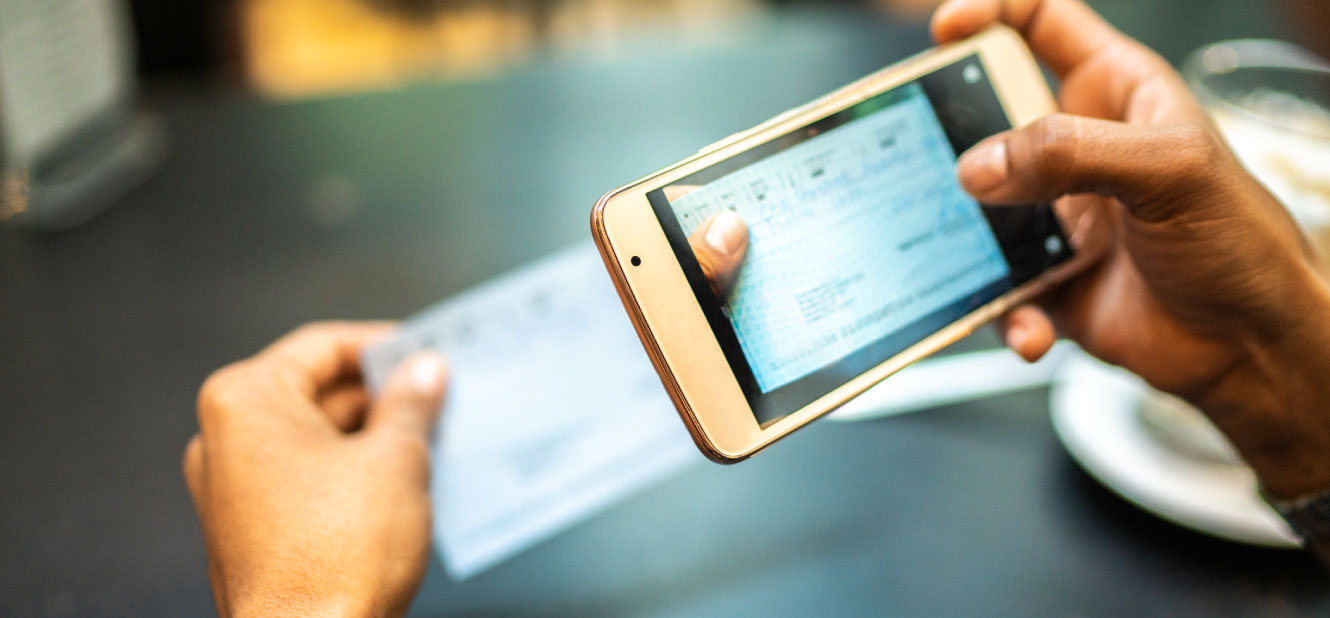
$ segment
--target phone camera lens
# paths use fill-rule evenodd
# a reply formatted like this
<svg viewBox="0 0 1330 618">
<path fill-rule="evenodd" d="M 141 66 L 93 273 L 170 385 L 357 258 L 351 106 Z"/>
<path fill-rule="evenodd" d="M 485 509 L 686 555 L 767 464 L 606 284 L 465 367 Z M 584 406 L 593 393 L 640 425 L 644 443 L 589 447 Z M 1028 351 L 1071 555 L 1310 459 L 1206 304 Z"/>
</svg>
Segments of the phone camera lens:
<svg viewBox="0 0 1330 618">
<path fill-rule="evenodd" d="M 1045 246 L 1047 253 L 1055 255 L 1061 253 L 1063 246 L 1062 240 L 1057 235 L 1047 237 L 1045 242 Z"/>
<path fill-rule="evenodd" d="M 630 261 L 633 266 L 640 266 L 641 262 L 641 258 L 637 256 L 633 256 Z"/>
<path fill-rule="evenodd" d="M 982 80 L 983 75 L 981 70 L 977 65 L 972 64 L 967 66 L 963 69 L 962 76 L 966 84 L 975 84 Z"/>
</svg>

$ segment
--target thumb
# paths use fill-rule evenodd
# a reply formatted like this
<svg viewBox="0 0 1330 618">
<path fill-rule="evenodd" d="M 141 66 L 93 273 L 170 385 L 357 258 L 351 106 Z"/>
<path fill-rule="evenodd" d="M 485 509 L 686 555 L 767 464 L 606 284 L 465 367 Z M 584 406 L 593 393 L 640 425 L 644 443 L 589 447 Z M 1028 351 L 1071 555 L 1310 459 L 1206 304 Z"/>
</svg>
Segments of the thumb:
<svg viewBox="0 0 1330 618">
<path fill-rule="evenodd" d="M 712 217 L 695 231 L 689 238 L 689 242 L 700 267 L 716 294 L 722 298 L 727 297 L 741 267 L 748 248 L 749 237 L 747 226 L 737 213 L 726 210 Z"/>
<path fill-rule="evenodd" d="M 447 362 L 444 358 L 433 352 L 420 352 L 406 359 L 392 373 L 383 391 L 372 405 L 366 423 L 366 432 L 399 431 L 417 435 L 428 440 L 432 428 L 440 414 L 448 376 Z"/>
<path fill-rule="evenodd" d="M 1153 127 L 1135 125 L 1056 113 L 1026 126 L 986 139 L 964 154 L 957 163 L 961 185 L 981 202 L 989 204 L 1031 204 L 1051 201 L 1064 195 L 1090 193 L 1120 199 L 1138 217 L 1149 220 L 1162 220 L 1193 204 L 1204 202 L 1195 198 L 1206 194 L 1224 150 L 1217 136 L 1200 126 Z"/>
</svg>

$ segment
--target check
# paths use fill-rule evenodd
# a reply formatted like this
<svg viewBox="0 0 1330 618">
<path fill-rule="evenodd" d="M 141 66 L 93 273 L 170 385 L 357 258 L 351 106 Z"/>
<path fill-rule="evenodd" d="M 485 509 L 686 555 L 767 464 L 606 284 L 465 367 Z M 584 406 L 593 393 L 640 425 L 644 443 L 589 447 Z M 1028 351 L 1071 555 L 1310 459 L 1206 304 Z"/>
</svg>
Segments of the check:
<svg viewBox="0 0 1330 618">
<path fill-rule="evenodd" d="M 593 246 L 586 245 L 560 253 L 451 298 L 408 321 L 392 339 L 365 351 L 363 362 L 371 390 L 376 391 L 399 360 L 416 351 L 432 347 L 451 358 L 452 376 L 443 417 L 435 437 L 432 493 L 435 503 L 435 537 L 449 573 L 458 580 L 474 575 L 691 462 L 702 461 L 641 346 Z"/>
</svg>

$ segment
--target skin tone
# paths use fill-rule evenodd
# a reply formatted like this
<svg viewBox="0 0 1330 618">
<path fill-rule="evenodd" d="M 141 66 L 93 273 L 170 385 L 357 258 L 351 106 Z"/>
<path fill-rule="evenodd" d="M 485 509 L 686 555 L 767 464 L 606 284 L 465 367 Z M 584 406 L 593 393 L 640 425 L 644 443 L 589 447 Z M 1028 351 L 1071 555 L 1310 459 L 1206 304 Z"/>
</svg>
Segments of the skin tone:
<svg viewBox="0 0 1330 618">
<path fill-rule="evenodd" d="M 1044 355 L 1059 330 L 1097 357 L 1135 372 L 1157 388 L 1183 397 L 1203 410 L 1232 441 L 1274 497 L 1291 498 L 1330 488 L 1330 418 L 1325 417 L 1330 396 L 1320 377 L 1330 370 L 1330 291 L 1318 274 L 1314 254 L 1280 203 L 1242 169 L 1180 76 L 1158 55 L 1112 28 L 1079 0 L 956 0 L 938 8 L 931 29 L 938 42 L 957 40 L 999 21 L 1021 32 L 1035 54 L 1059 76 L 1062 113 L 985 141 L 960 158 L 958 172 L 962 185 L 983 203 L 1029 203 L 1054 200 L 1061 215 L 1096 217 L 1092 242 L 1108 242 L 1108 254 L 1099 266 L 1037 303 L 1015 310 L 1000 324 L 1008 345 L 1030 361 Z"/>
<path fill-rule="evenodd" d="M 187 447 L 183 471 L 200 520 L 209 557 L 209 574 L 220 616 L 401 616 L 418 588 L 427 563 L 431 521 L 428 438 L 440 408 L 447 370 L 441 357 L 425 354 L 405 360 L 373 403 L 365 389 L 358 363 L 360 349 L 391 331 L 391 324 L 324 323 L 306 326 L 282 339 L 254 357 L 219 370 L 203 384 L 198 403 L 200 433 Z"/>
<path fill-rule="evenodd" d="M 1102 263 L 1037 303 L 1016 309 L 998 324 L 1010 348 L 1031 361 L 1045 354 L 1060 331 L 1096 356 L 1136 372 L 1153 385 L 1195 403 L 1226 433 L 1275 498 L 1295 498 L 1330 488 L 1330 290 L 1317 273 L 1310 250 L 1279 203 L 1241 169 L 1177 74 L 1157 55 L 1119 33 L 1077 0 L 952 0 L 936 12 L 931 29 L 940 43 L 959 39 L 1000 21 L 1021 32 L 1034 52 L 1059 76 L 1062 114 L 991 138 L 959 159 L 960 183 L 984 203 L 1052 202 L 1076 241 L 1106 250 Z M 360 376 L 359 352 L 391 329 L 391 325 L 334 323 L 306 326 L 255 356 L 220 370 L 205 383 L 198 401 L 200 433 L 187 447 L 183 469 L 204 533 L 215 600 L 222 616 L 397 616 L 404 613 L 422 578 L 429 552 L 428 440 L 440 409 L 448 371 L 442 358 L 427 354 L 406 360 L 372 402 Z M 749 234 L 737 214 L 723 213 L 699 228 L 689 241 L 718 294 L 726 295 L 743 261 Z"/>
</svg>

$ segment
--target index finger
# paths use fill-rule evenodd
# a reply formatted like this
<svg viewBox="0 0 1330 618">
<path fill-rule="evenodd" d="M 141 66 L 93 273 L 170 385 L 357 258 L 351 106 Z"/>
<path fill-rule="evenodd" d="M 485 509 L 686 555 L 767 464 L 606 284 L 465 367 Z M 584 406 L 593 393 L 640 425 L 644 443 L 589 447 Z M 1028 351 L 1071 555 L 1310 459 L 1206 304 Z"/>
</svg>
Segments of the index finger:
<svg viewBox="0 0 1330 618">
<path fill-rule="evenodd" d="M 1183 81 L 1164 59 L 1145 46 L 1119 31 L 1080 0 L 950 0 L 935 12 L 931 26 L 934 38 L 940 43 L 951 42 L 976 33 L 996 23 L 1002 23 L 1018 31 L 1036 56 L 1051 68 L 1062 82 L 1061 104 L 1064 110 L 1075 114 L 1150 124 L 1203 118 Z"/>
<path fill-rule="evenodd" d="M 385 336 L 396 327 L 392 322 L 324 322 L 305 325 L 273 343 L 255 358 L 256 362 L 270 365 L 276 370 L 281 371 L 302 394 L 312 399 L 326 386 L 346 376 L 358 374 L 360 367 L 359 355 L 365 346 Z"/>
<path fill-rule="evenodd" d="M 993 24 L 1002 23 L 1018 31 L 1034 53 L 1062 78 L 1106 47 L 1114 44 L 1130 42 L 1129 38 L 1114 28 L 1090 8 L 1078 0 L 951 0 L 937 9 L 930 24 L 933 36 L 940 43 L 950 42 L 975 34 Z"/>
</svg>

